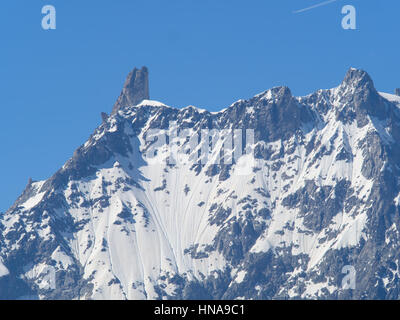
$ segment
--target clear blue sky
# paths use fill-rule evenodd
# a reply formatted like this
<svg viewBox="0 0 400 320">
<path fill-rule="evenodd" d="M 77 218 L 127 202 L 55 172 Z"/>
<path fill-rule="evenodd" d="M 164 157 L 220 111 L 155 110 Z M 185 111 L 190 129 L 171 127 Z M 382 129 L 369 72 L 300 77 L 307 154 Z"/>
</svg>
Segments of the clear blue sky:
<svg viewBox="0 0 400 320">
<path fill-rule="evenodd" d="M 67 0 L 1 0 L 0 5 L 1 117 L 0 136 L 2 155 L 0 159 L 0 211 L 6 210 L 23 190 L 29 177 L 38 180 L 50 177 L 89 136 L 101 122 L 100 111 L 109 112 L 119 94 L 126 75 L 133 67 L 145 65 L 150 69 L 150 98 L 178 107 L 193 105 L 211 110 L 218 110 L 241 98 L 248 98 L 275 85 L 288 85 L 296 95 L 305 95 L 317 89 L 333 87 L 339 83 L 350 66 L 363 68 L 371 74 L 379 90 L 390 92 L 400 85 L 399 35 L 400 31 L 400 4 L 398 0 L 353 0 L 339 1 L 296 15 L 293 11 L 319 3 L 325 0 L 131 0 Z M 53 4 L 57 11 L 57 30 L 45 31 L 41 28 L 41 7 L 46 4 Z M 341 29 L 341 8 L 348 3 L 357 8 L 357 30 L 353 31 Z"/>
</svg>

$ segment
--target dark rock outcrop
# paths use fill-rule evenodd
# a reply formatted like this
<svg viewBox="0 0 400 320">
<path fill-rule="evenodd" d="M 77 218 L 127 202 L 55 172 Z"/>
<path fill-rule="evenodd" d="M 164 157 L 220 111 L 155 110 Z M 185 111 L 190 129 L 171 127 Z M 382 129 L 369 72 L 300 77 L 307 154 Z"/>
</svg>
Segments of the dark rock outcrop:
<svg viewBox="0 0 400 320">
<path fill-rule="evenodd" d="M 112 113 L 116 113 L 119 109 L 128 106 L 132 106 L 138 104 L 144 100 L 149 99 L 149 91 L 148 70 L 145 66 L 140 69 L 134 68 L 134 70 L 129 73 L 126 80 L 121 93 L 118 99 L 113 108 Z"/>
</svg>

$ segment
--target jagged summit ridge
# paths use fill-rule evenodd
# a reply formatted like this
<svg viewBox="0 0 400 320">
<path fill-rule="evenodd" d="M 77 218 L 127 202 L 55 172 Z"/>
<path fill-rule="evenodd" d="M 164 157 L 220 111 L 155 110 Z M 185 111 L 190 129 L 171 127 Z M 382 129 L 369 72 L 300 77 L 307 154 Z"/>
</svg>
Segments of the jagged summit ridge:
<svg viewBox="0 0 400 320">
<path fill-rule="evenodd" d="M 122 91 L 113 108 L 112 114 L 122 108 L 127 107 L 146 104 L 146 100 L 150 100 L 149 89 L 149 74 L 147 66 L 140 69 L 134 68 L 134 70 L 129 73 L 125 81 Z M 346 92 L 355 93 L 355 91 L 366 89 L 375 93 L 378 93 L 375 89 L 373 81 L 369 74 L 364 70 L 350 67 L 341 83 L 335 90 L 341 95 Z M 256 95 L 254 98 L 260 98 L 270 100 L 275 100 L 290 99 L 292 95 L 290 88 L 286 86 L 277 86 Z M 237 101 L 231 105 L 232 106 L 237 103 Z M 147 103 L 154 104 L 151 101 Z M 239 100 L 238 102 L 242 101 L 246 100 Z"/>
<path fill-rule="evenodd" d="M 138 78 L 137 70 L 129 77 L 119 111 L 106 117 L 88 140 L 56 174 L 46 181 L 31 181 L 17 201 L 0 219 L 0 298 L 85 299 L 209 299 L 387 298 L 399 299 L 400 253 L 400 171 L 399 164 L 400 118 L 399 107 L 387 100 L 373 97 L 367 85 L 353 86 L 364 82 L 365 74 L 350 71 L 346 81 L 348 88 L 321 90 L 306 97 L 294 98 L 285 87 L 274 88 L 247 100 L 241 100 L 219 113 L 205 112 L 192 107 L 179 109 L 146 99 L 138 104 L 128 102 L 130 84 Z M 203 129 L 216 129 L 213 135 L 225 129 L 254 129 L 254 135 L 247 155 L 252 164 L 246 175 L 235 175 L 241 161 L 218 164 L 184 162 L 151 164 L 144 155 L 154 145 L 158 147 L 156 154 L 167 159 L 167 140 L 158 135 L 162 127 L 168 136 L 168 143 L 174 142 L 187 158 L 203 148 L 197 138 L 197 148 L 190 148 L 190 139 L 169 133 L 180 131 L 192 137 Z M 341 285 L 343 267 L 352 265 L 357 273 L 356 290 L 344 290 Z M 370 110 L 385 110 L 388 121 L 379 121 Z M 217 140 L 215 154 L 221 154 L 221 143 Z"/>
</svg>

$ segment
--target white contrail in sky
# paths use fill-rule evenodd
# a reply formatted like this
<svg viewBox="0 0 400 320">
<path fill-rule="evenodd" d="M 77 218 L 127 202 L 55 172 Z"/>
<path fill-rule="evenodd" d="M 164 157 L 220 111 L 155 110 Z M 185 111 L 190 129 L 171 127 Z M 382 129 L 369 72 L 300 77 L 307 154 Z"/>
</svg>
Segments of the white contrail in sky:
<svg viewBox="0 0 400 320">
<path fill-rule="evenodd" d="M 302 9 L 292 12 L 295 13 L 300 13 L 306 11 L 322 6 L 338 1 L 339 0 L 329 0 L 318 4 Z"/>
</svg>

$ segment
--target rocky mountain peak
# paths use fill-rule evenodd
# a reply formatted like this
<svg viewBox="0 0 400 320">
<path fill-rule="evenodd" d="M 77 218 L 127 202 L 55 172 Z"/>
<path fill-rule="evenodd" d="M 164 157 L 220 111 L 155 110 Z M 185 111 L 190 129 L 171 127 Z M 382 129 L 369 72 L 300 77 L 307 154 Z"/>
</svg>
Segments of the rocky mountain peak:
<svg viewBox="0 0 400 320">
<path fill-rule="evenodd" d="M 121 93 L 118 99 L 113 108 L 112 114 L 116 112 L 120 109 L 127 106 L 137 105 L 144 100 L 149 100 L 149 89 L 148 70 L 145 66 L 140 69 L 134 68 L 128 75 L 126 79 Z"/>
<path fill-rule="evenodd" d="M 342 86 L 351 87 L 366 90 L 374 90 L 375 92 L 375 89 L 373 81 L 367 72 L 363 70 L 354 68 L 350 68 L 347 72 L 345 77 L 342 83 Z"/>
<path fill-rule="evenodd" d="M 285 86 L 278 86 L 267 90 L 259 94 L 254 97 L 256 99 L 260 99 L 265 100 L 263 99 L 272 100 L 280 100 L 284 98 L 288 98 L 292 97 L 292 94 L 289 88 Z"/>
<path fill-rule="evenodd" d="M 271 95 L 273 99 L 279 99 L 288 98 L 292 97 L 292 94 L 289 88 L 285 86 L 278 86 L 280 87 L 275 87 L 269 90 L 270 94 Z"/>
</svg>

